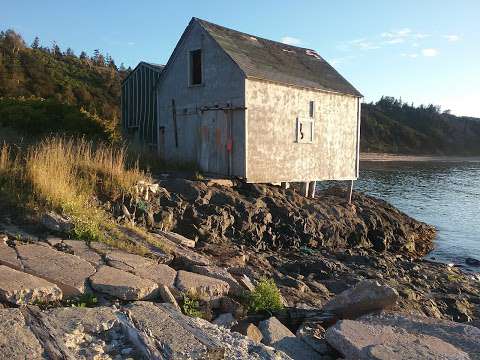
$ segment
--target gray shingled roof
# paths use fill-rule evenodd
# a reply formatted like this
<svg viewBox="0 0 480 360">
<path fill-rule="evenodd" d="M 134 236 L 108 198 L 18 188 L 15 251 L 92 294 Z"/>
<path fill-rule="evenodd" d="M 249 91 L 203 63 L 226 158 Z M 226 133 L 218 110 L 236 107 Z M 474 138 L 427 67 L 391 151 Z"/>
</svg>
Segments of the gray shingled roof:
<svg viewBox="0 0 480 360">
<path fill-rule="evenodd" d="M 313 50 L 289 45 L 261 38 L 217 25 L 194 17 L 191 21 L 197 21 L 212 37 L 244 72 L 246 76 L 287 84 L 330 91 L 362 97 L 361 93 L 357 90 L 320 56 Z"/>
</svg>

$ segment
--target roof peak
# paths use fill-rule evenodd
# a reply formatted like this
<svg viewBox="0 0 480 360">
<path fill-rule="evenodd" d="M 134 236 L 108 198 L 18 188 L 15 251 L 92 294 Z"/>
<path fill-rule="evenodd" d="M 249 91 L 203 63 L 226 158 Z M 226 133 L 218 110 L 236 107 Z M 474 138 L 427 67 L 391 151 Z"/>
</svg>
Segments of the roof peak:
<svg viewBox="0 0 480 360">
<path fill-rule="evenodd" d="M 265 38 L 255 35 L 247 33 L 231 28 L 226 27 L 206 20 L 195 17 L 192 17 L 192 21 L 195 21 L 201 24 L 204 23 L 204 24 L 213 25 L 213 26 L 237 33 L 247 37 L 250 37 L 269 42 L 278 44 L 280 46 L 284 46 L 288 48 L 291 48 L 303 50 L 308 50 L 312 51 L 316 53 L 314 49 L 297 46 L 288 44 L 278 41 Z"/>
</svg>

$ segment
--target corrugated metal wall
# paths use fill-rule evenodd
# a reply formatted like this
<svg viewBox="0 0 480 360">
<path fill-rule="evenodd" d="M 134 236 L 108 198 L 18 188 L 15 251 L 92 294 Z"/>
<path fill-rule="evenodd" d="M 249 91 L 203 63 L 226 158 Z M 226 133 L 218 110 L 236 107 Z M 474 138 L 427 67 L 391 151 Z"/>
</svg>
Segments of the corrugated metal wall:
<svg viewBox="0 0 480 360">
<path fill-rule="evenodd" d="M 126 134 L 130 139 L 153 148 L 157 146 L 157 123 L 158 119 L 157 102 L 155 87 L 162 69 L 157 69 L 141 62 L 122 84 L 122 96 L 121 100 L 122 120 L 122 126 Z"/>
</svg>

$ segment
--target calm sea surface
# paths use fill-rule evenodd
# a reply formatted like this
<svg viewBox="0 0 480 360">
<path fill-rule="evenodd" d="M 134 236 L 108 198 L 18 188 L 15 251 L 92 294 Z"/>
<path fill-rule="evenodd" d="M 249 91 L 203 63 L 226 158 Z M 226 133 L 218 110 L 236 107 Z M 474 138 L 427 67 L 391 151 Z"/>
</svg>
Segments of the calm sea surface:
<svg viewBox="0 0 480 360">
<path fill-rule="evenodd" d="M 469 268 L 465 263 L 465 258 L 472 257 L 480 260 L 480 163 L 398 162 L 363 162 L 361 166 L 360 179 L 354 183 L 355 188 L 368 194 L 384 199 L 412 217 L 433 225 L 437 228 L 438 232 L 435 244 L 435 250 L 426 257 L 434 257 L 439 261 L 461 264 Z M 478 271 L 479 267 L 470 269 Z"/>
</svg>

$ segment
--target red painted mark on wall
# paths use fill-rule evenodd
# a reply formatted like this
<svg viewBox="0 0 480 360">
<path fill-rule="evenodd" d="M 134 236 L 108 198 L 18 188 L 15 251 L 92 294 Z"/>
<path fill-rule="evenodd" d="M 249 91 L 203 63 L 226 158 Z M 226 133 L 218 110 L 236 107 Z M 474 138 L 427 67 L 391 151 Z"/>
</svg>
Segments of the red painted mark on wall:
<svg viewBox="0 0 480 360">
<path fill-rule="evenodd" d="M 232 152 L 233 146 L 233 142 L 231 138 L 230 137 L 227 141 L 226 147 L 227 151 L 228 152 Z"/>
<path fill-rule="evenodd" d="M 215 136 L 216 146 L 219 147 L 221 146 L 221 129 L 217 128 L 215 132 Z"/>
</svg>

